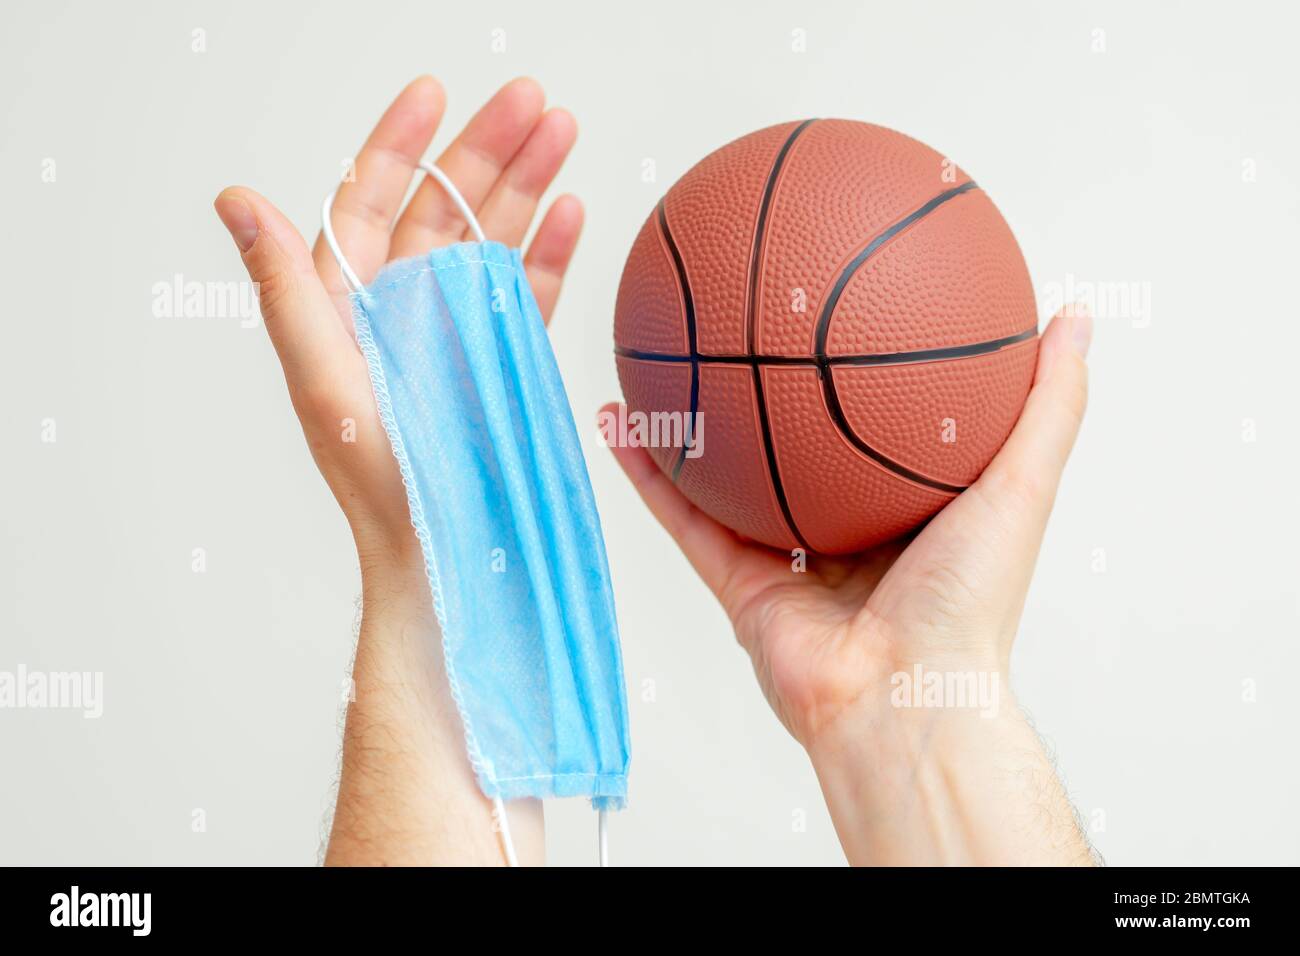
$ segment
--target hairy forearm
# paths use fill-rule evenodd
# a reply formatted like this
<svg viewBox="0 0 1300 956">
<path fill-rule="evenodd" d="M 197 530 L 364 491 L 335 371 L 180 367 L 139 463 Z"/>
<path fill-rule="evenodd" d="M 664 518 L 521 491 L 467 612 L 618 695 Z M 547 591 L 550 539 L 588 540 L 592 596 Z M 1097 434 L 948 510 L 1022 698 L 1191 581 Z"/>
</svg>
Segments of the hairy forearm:
<svg viewBox="0 0 1300 956">
<path fill-rule="evenodd" d="M 1017 706 L 1005 697 L 995 717 L 973 709 L 895 708 L 888 699 L 855 706 L 818 735 L 809 748 L 834 824 L 850 863 L 857 865 L 1091 865 L 1095 859 L 1078 825 L 1073 808 L 1039 738 Z"/>
<path fill-rule="evenodd" d="M 479 790 L 468 761 L 460 720 L 447 684 L 439 634 L 422 568 L 399 568 L 363 574 L 363 617 L 353 674 L 354 698 L 349 705 L 344 734 L 342 771 L 326 863 L 345 865 L 501 865 L 505 861 L 495 827 L 491 802 Z M 510 826 L 520 863 L 542 863 L 544 853 L 541 807 L 536 801 L 517 801 L 510 804 Z"/>
</svg>

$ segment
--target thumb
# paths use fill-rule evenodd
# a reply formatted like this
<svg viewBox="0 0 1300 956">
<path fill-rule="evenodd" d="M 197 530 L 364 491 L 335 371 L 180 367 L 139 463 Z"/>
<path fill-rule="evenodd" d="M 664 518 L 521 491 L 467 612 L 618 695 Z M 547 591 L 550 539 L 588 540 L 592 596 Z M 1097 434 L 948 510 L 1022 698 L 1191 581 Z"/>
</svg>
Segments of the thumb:
<svg viewBox="0 0 1300 956">
<path fill-rule="evenodd" d="M 325 378 L 354 346 L 337 310 L 318 277 L 307 245 L 292 223 L 269 202 L 254 191 L 233 186 L 220 193 L 213 204 L 218 215 L 231 234 L 251 278 L 258 288 L 258 298 L 263 318 L 291 388 L 305 386 L 312 380 Z"/>
<path fill-rule="evenodd" d="M 1087 404 L 1088 376 L 1085 358 L 1091 340 L 1092 320 L 1084 307 L 1076 305 L 1064 309 L 1054 317 L 1040 342 L 1035 380 L 1019 420 L 1005 444 L 971 489 L 1006 516 L 1021 537 L 1036 550 L 1052 507 L 1063 469 L 1076 439 Z"/>
</svg>

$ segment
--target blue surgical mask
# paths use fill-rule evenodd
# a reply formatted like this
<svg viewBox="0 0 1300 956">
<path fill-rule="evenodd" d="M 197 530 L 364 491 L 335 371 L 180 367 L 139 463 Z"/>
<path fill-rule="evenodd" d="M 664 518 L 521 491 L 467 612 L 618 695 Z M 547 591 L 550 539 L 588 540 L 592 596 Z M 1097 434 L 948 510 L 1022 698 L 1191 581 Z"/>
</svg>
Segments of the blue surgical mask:
<svg viewBox="0 0 1300 956">
<path fill-rule="evenodd" d="M 471 212 L 439 169 L 423 163 L 454 199 L 480 240 L 389 263 L 364 289 L 334 239 L 326 199 L 323 232 L 352 288 L 356 338 L 368 364 L 379 413 L 401 470 L 414 528 L 423 552 L 451 688 L 462 720 L 470 760 L 482 791 L 493 800 L 586 796 L 598 810 L 621 808 L 626 801 L 629 740 L 624 682 L 613 600 L 602 533 L 574 421 L 539 309 L 527 281 L 519 250 L 485 240 Z"/>
</svg>

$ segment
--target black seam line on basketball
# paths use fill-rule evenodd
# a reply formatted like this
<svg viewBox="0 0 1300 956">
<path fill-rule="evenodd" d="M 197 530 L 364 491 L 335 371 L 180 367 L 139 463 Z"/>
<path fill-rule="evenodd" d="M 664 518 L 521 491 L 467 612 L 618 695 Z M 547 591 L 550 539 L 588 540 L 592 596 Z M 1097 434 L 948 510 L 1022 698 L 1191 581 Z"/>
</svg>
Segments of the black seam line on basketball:
<svg viewBox="0 0 1300 956">
<path fill-rule="evenodd" d="M 766 223 L 777 180 L 790 150 L 797 139 L 815 120 L 810 118 L 799 124 L 789 135 L 776 156 L 765 184 L 754 236 L 751 257 L 746 322 L 744 333 L 747 352 L 751 355 L 756 351 L 757 319 L 757 298 L 760 262 L 765 243 Z M 803 549 L 811 550 L 796 524 L 784 489 L 775 455 L 775 451 L 763 385 L 761 368 L 756 363 L 753 367 L 755 395 L 764 447 L 772 487 L 783 517 L 792 536 Z M 692 369 L 699 369 L 698 351 L 692 346 Z"/>
<path fill-rule="evenodd" d="M 1013 335 L 998 339 L 958 346 L 904 352 L 861 355 L 831 356 L 818 356 L 817 360 L 820 365 L 864 367 L 923 363 L 963 358 L 989 354 L 1032 339 L 1038 335 L 1037 326 Z"/>
<path fill-rule="evenodd" d="M 746 350 L 751 354 L 756 351 L 756 321 L 757 307 L 756 303 L 759 275 L 760 258 L 764 245 L 766 224 L 776 182 L 790 150 L 797 139 L 816 119 L 803 120 L 788 136 L 775 157 L 764 186 L 751 252 L 746 322 L 744 330 Z"/>
<path fill-rule="evenodd" d="M 689 347 L 691 352 L 690 363 L 690 384 L 689 413 L 683 428 L 683 444 L 672 469 L 671 480 L 675 483 L 684 465 L 686 453 L 692 444 L 694 422 L 698 407 L 699 385 L 699 366 L 694 357 L 697 349 L 696 326 L 693 298 L 683 260 L 670 231 L 666 218 L 665 205 L 662 199 L 657 208 L 657 217 L 662 236 L 668 247 L 677 272 L 683 297 Z"/>
<path fill-rule="evenodd" d="M 722 356 L 700 355 L 692 357 L 658 353 L 637 352 L 629 349 L 616 348 L 616 355 L 643 361 L 736 364 L 751 364 L 756 368 L 769 365 L 817 367 L 821 376 L 829 376 L 829 369 L 835 367 L 865 367 L 920 363 L 990 354 L 1007 347 L 1034 339 L 1038 333 L 1037 327 L 1004 338 L 949 348 L 866 355 L 819 357 L 753 356 Z M 849 425 L 840 405 L 837 392 L 832 387 L 826 389 L 828 408 L 837 425 L 854 446 L 885 467 L 918 483 L 944 491 L 959 493 L 967 486 L 951 485 L 928 478 L 893 461 L 861 440 Z"/>
<path fill-rule="evenodd" d="M 842 272 L 822 308 L 815 337 L 815 355 L 825 356 L 830 322 L 840 297 L 851 278 L 868 259 L 890 239 L 925 217 L 948 201 L 977 187 L 973 180 L 937 195 L 912 213 L 895 223 L 870 241 Z M 855 432 L 848 421 L 838 396 L 831 368 L 821 363 L 818 370 L 826 405 L 837 428 L 854 447 L 882 466 L 898 475 L 915 483 L 948 493 L 957 494 L 964 490 L 965 486 L 954 485 L 929 478 L 893 460 L 870 445 Z"/>
<path fill-rule="evenodd" d="M 866 260 L 891 238 L 923 218 L 948 201 L 978 186 L 973 180 L 941 193 L 907 216 L 892 225 L 869 242 L 865 248 L 846 266 L 837 280 L 822 308 L 816 332 L 814 353 L 818 355 L 825 355 L 830 322 L 835 309 L 842 294 L 849 281 Z"/>
<path fill-rule="evenodd" d="M 933 489 L 954 494 L 962 492 L 967 486 L 950 484 L 930 478 L 903 465 L 884 455 L 859 437 L 849 424 L 836 392 L 830 381 L 832 377 L 829 369 L 820 366 L 817 370 L 823 382 L 823 389 L 827 406 L 833 421 L 844 436 L 854 447 L 887 469 L 904 478 Z"/>
<path fill-rule="evenodd" d="M 619 357 L 640 361 L 674 363 L 691 362 L 746 365 L 841 366 L 861 367 L 918 364 L 984 355 L 1033 339 L 1038 333 L 1036 326 L 1014 335 L 998 339 L 949 347 L 901 352 L 847 355 L 813 356 L 720 355 L 698 353 L 694 356 L 638 350 L 622 347 L 615 347 L 615 354 Z"/>
</svg>

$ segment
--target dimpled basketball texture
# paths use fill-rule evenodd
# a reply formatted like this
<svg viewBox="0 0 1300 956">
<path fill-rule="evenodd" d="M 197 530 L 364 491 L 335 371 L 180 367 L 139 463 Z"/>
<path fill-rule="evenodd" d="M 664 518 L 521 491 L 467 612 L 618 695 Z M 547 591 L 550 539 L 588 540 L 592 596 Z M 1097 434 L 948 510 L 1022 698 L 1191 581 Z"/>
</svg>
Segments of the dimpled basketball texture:
<svg viewBox="0 0 1300 956">
<path fill-rule="evenodd" d="M 615 323 L 616 362 L 629 412 L 698 414 L 702 424 L 698 457 L 677 446 L 648 449 L 659 466 L 699 508 L 745 536 L 775 547 L 841 553 L 858 551 L 903 534 L 925 521 L 978 477 L 1014 427 L 1032 381 L 1037 353 L 1036 308 L 1029 276 L 1015 239 L 991 201 L 968 176 L 926 146 L 892 130 L 848 120 L 814 120 L 777 125 L 738 139 L 705 158 L 676 183 L 642 226 L 629 255 L 618 292 Z"/>
</svg>

